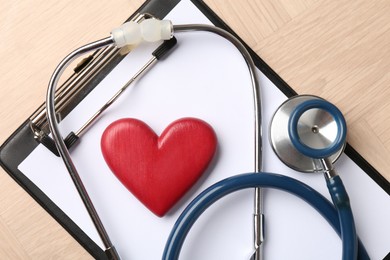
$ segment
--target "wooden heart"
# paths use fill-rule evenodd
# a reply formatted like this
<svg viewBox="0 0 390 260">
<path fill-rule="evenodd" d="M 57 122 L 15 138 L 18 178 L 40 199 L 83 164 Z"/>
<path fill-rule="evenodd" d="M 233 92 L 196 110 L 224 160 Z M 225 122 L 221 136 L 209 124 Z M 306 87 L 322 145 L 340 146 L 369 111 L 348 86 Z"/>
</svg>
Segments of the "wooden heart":
<svg viewBox="0 0 390 260">
<path fill-rule="evenodd" d="M 122 183 L 129 190 L 152 212 L 161 217 L 186 193 L 199 178 L 206 169 L 215 154 L 217 141 L 214 131 L 206 122 L 193 118 L 184 118 L 173 122 L 164 130 L 160 137 L 147 125 L 140 120 L 127 118 L 116 121 L 107 127 L 102 136 L 101 147 L 104 158 L 111 170 Z"/>
</svg>

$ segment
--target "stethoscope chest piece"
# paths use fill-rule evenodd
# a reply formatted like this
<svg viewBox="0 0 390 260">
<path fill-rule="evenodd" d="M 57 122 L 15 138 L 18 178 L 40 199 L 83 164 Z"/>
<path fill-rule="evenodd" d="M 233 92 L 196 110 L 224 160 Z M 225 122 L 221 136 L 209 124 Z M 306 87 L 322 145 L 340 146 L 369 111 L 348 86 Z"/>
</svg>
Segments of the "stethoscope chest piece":
<svg viewBox="0 0 390 260">
<path fill-rule="evenodd" d="M 298 171 L 310 173 L 315 172 L 322 171 L 322 164 L 313 156 L 308 156 L 297 150 L 296 145 L 292 144 L 295 139 L 291 137 L 291 119 L 295 120 L 295 133 L 300 144 L 316 151 L 327 150 L 337 141 L 340 126 L 333 114 L 327 107 L 328 103 L 321 98 L 310 95 L 301 95 L 290 98 L 286 101 L 277 109 L 272 118 L 270 126 L 270 140 L 272 148 L 281 161 L 288 166 Z M 327 158 L 333 163 L 339 158 L 345 147 L 345 141 L 342 146 L 333 147 L 333 153 Z M 310 106 L 309 102 L 315 104 Z M 321 104 L 326 104 L 322 108 Z M 296 115 L 298 111 L 299 115 Z"/>
</svg>

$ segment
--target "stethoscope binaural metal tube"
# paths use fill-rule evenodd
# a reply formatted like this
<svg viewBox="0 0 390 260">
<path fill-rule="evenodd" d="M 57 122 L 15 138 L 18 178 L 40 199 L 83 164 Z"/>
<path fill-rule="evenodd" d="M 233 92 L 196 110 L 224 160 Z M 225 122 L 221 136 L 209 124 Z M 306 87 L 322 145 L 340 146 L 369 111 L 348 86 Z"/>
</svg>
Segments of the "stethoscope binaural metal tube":
<svg viewBox="0 0 390 260">
<path fill-rule="evenodd" d="M 261 102 L 261 93 L 258 80 L 255 72 L 256 68 L 251 56 L 243 44 L 234 36 L 228 32 L 220 28 L 213 26 L 201 24 L 189 24 L 187 25 L 173 25 L 174 32 L 204 31 L 211 32 L 223 37 L 228 40 L 240 51 L 246 62 L 248 67 L 253 88 L 254 108 L 255 135 L 255 165 L 254 167 L 256 171 L 260 171 L 262 168 L 262 125 Z"/>
<path fill-rule="evenodd" d="M 251 56 L 245 47 L 235 36 L 224 30 L 214 26 L 199 24 L 190 24 L 188 25 L 174 25 L 173 27 L 175 32 L 198 31 L 206 31 L 214 33 L 223 37 L 231 42 L 241 53 L 247 64 L 252 84 L 254 104 L 255 139 L 255 148 L 254 172 L 261 173 L 262 169 L 262 114 L 261 93 L 259 83 L 255 71 L 255 66 Z M 264 226 L 264 201 L 262 189 L 259 187 L 255 187 L 254 202 L 254 253 L 251 255 L 250 260 L 259 260 L 263 259 Z"/>
<path fill-rule="evenodd" d="M 49 83 L 46 99 L 46 111 L 50 129 L 57 147 L 59 154 L 63 161 L 90 216 L 97 230 L 106 249 L 105 251 L 109 259 L 120 259 L 120 258 L 107 233 L 97 213 L 73 162 L 68 149 L 61 135 L 58 125 L 55 109 L 55 99 L 54 99 L 56 87 L 59 79 L 68 65 L 76 58 L 86 53 L 108 46 L 116 44 L 112 36 L 95 42 L 88 44 L 77 49 L 66 56 L 59 64 L 53 73 Z M 255 172 L 261 172 L 262 168 L 262 141 L 261 118 L 261 99 L 259 83 L 255 75 L 255 66 L 249 53 L 240 41 L 225 30 L 210 25 L 191 24 L 187 25 L 177 25 L 173 27 L 176 32 L 193 31 L 206 31 L 215 33 L 227 39 L 236 46 L 243 56 L 247 64 L 250 73 L 251 81 L 253 86 L 255 121 Z M 255 215 L 254 219 L 255 233 L 255 253 L 251 259 L 262 259 L 263 227 L 263 202 L 261 189 L 256 186 L 255 199 Z"/>
<path fill-rule="evenodd" d="M 46 99 L 46 111 L 51 132 L 59 153 L 62 159 L 87 210 L 105 247 L 105 253 L 109 259 L 120 259 L 120 258 L 107 233 L 89 196 L 72 160 L 68 149 L 65 144 L 60 132 L 57 121 L 55 109 L 55 102 L 54 97 L 57 84 L 60 77 L 71 62 L 78 57 L 86 53 L 114 44 L 112 37 L 108 37 L 101 40 L 83 46 L 75 50 L 66 56 L 57 66 L 49 82 Z"/>
<path fill-rule="evenodd" d="M 60 157 L 62 158 L 78 192 L 106 249 L 105 250 L 108 259 L 120 259 L 120 258 L 107 233 L 94 206 L 73 163 L 67 146 L 61 136 L 56 119 L 55 104 L 54 93 L 55 95 L 55 89 L 59 79 L 66 67 L 76 58 L 86 53 L 112 45 L 115 43 L 112 37 L 107 37 L 107 38 L 91 43 L 77 49 L 65 57 L 57 67 L 50 80 L 47 93 L 46 110 L 50 129 L 53 135 L 53 139 L 56 144 Z M 125 84 L 104 106 L 87 121 L 74 136 L 78 137 L 87 128 L 96 120 L 98 116 L 114 102 L 125 90 L 129 85 L 147 70 L 158 59 L 153 52 L 153 58 L 146 63 L 130 81 Z M 162 56 L 176 43 L 176 39 L 172 38 L 168 44 L 166 40 L 159 48 L 158 47 L 155 51 L 163 49 L 165 50 L 158 53 Z"/>
</svg>

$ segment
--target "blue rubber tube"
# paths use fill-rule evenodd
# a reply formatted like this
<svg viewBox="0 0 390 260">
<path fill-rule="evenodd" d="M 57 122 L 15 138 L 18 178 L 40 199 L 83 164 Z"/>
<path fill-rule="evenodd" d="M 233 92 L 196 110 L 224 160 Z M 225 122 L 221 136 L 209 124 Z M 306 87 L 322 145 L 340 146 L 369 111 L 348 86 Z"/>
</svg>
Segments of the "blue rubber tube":
<svg viewBox="0 0 390 260">
<path fill-rule="evenodd" d="M 340 222 L 341 230 L 341 235 L 343 246 L 343 259 L 356 259 L 357 253 L 357 239 L 353 215 L 351 210 L 349 198 L 341 179 L 339 175 L 326 180 L 327 181 L 327 185 L 334 205 L 337 211 Z M 348 234 L 347 236 L 344 234 Z"/>
<path fill-rule="evenodd" d="M 345 233 L 341 234 L 341 232 L 348 232 L 339 226 L 349 225 L 350 221 L 348 214 L 342 213 L 340 217 L 332 204 L 324 197 L 319 193 L 307 185 L 301 182 L 286 176 L 275 174 L 265 173 L 259 174 L 247 173 L 225 179 L 211 186 L 205 190 L 192 201 L 182 213 L 176 222 L 170 234 L 165 247 L 162 260 L 175 260 L 179 258 L 180 251 L 186 236 L 192 226 L 201 214 L 211 205 L 219 199 L 233 192 L 244 189 L 257 187 L 272 188 L 280 189 L 295 195 L 305 201 L 318 211 L 329 223 L 342 239 L 352 241 L 356 238 L 356 234 Z M 358 260 L 365 260 L 370 259 L 362 243 L 358 241 Z M 352 252 L 356 252 L 356 243 L 354 246 L 355 248 L 346 248 L 348 243 L 343 243 L 343 256 L 349 257 L 342 260 L 356 259 L 356 255 L 344 253 L 344 251 Z M 338 188 L 340 183 L 332 185 Z"/>
</svg>

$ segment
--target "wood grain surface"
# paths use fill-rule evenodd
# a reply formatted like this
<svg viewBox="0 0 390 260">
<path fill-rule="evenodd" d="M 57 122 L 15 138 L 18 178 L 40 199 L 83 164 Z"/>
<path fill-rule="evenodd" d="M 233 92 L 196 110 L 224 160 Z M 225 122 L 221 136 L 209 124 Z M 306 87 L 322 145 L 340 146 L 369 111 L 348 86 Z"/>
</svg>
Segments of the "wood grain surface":
<svg viewBox="0 0 390 260">
<path fill-rule="evenodd" d="M 329 1 L 307 0 L 241 0 L 206 0 L 207 4 L 231 27 L 291 86 L 299 93 L 317 94 L 335 103 L 345 113 L 349 128 L 348 142 L 384 176 L 390 181 L 390 87 L 390 2 L 386 0 L 335 0 Z M 74 48 L 104 36 L 114 27 L 122 22 L 142 4 L 143 0 L 89 1 L 64 0 L 60 1 L 20 1 L 0 0 L 0 119 L 0 144 L 44 101 L 48 80 L 57 63 Z M 90 259 L 89 254 L 18 185 L 4 171 L 0 169 L 0 259 Z"/>
<path fill-rule="evenodd" d="M 371 1 L 359 0 L 351 1 L 347 0 L 335 1 L 302 0 L 290 1 L 285 0 L 259 1 L 206 0 L 210 7 L 235 31 L 243 38 L 245 42 L 299 94 L 314 94 L 322 97 L 337 105 L 346 116 L 348 127 L 348 142 L 373 166 L 386 178 L 390 181 L 390 43 L 390 2 L 386 0 L 377 0 Z"/>
<path fill-rule="evenodd" d="M 77 47 L 100 38 L 105 37 L 110 30 L 123 22 L 142 4 L 142 0 L 132 1 L 125 0 L 107 1 L 43 1 L 18 1 L 0 0 L 0 87 L 1 91 L 0 100 L 0 143 L 4 142 L 9 135 L 30 116 L 44 100 L 49 79 L 55 67 L 64 56 Z M 92 258 L 73 238 L 10 177 L 1 168 L 0 178 L 0 259 L 88 259 Z"/>
</svg>

